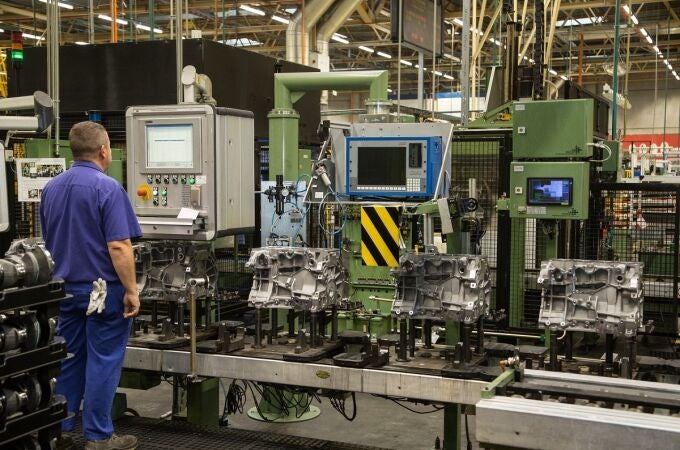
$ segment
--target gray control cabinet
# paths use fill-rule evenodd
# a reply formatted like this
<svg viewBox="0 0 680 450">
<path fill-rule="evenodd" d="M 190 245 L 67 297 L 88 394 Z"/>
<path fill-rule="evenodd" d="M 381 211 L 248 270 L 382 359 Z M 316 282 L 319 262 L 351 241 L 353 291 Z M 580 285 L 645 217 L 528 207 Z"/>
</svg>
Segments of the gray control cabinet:
<svg viewBox="0 0 680 450">
<path fill-rule="evenodd" d="M 254 121 L 252 112 L 199 104 L 132 106 L 126 111 L 128 193 L 143 232 L 143 237 L 156 239 L 211 240 L 220 236 L 241 232 L 254 228 Z"/>
</svg>

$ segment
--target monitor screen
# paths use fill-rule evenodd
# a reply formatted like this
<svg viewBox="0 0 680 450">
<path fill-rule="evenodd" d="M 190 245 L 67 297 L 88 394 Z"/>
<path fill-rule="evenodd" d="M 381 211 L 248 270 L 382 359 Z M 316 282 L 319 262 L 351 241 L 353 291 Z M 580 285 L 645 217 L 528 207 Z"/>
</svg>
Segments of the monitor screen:
<svg viewBox="0 0 680 450">
<path fill-rule="evenodd" d="M 572 204 L 572 192 L 573 178 L 528 178 L 528 186 L 527 205 L 563 205 L 567 206 Z"/>
<path fill-rule="evenodd" d="M 406 186 L 406 153 L 407 147 L 403 146 L 387 147 L 357 147 L 357 186 Z"/>
<path fill-rule="evenodd" d="M 189 124 L 152 124 L 146 126 L 146 165 L 147 169 L 180 169 L 193 168 L 193 125 Z"/>
</svg>

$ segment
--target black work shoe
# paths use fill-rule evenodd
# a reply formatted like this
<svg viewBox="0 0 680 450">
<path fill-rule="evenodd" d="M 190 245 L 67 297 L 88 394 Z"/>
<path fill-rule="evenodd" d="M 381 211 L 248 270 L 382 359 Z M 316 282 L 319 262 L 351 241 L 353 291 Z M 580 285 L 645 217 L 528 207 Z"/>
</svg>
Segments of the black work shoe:
<svg viewBox="0 0 680 450">
<path fill-rule="evenodd" d="M 131 435 L 123 435 L 119 436 L 114 433 L 109 439 L 96 441 L 88 441 L 85 445 L 85 450 L 132 450 L 136 449 L 138 441 L 136 437 Z"/>
<path fill-rule="evenodd" d="M 56 443 L 56 450 L 68 450 L 73 448 L 74 443 L 73 438 L 73 434 L 69 432 L 61 432 L 61 435 L 57 438 Z"/>
</svg>

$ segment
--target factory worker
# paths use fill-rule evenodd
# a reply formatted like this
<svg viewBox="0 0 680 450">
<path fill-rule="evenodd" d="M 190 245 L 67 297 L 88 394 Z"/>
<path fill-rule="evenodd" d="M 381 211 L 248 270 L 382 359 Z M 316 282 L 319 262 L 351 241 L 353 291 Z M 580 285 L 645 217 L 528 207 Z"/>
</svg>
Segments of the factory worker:
<svg viewBox="0 0 680 450">
<path fill-rule="evenodd" d="M 139 304 L 131 239 L 142 236 L 141 230 L 125 191 L 118 182 L 104 173 L 112 161 L 109 137 L 103 126 L 93 122 L 81 122 L 72 127 L 69 137 L 74 163 L 70 169 L 52 179 L 43 190 L 40 208 L 43 234 L 47 247 L 55 261 L 55 276 L 65 279 L 67 292 L 74 298 L 61 302 L 57 332 L 65 338 L 68 352 L 74 357 L 63 361 L 61 373 L 57 380 L 56 392 L 66 397 L 69 411 L 74 417 L 64 422 L 62 427 L 65 432 L 73 431 L 83 401 L 82 427 L 87 450 L 121 449 L 135 449 L 138 443 L 135 436 L 118 436 L 113 433 L 111 410 L 115 393 L 119 382 L 132 317 L 138 314 Z"/>
</svg>

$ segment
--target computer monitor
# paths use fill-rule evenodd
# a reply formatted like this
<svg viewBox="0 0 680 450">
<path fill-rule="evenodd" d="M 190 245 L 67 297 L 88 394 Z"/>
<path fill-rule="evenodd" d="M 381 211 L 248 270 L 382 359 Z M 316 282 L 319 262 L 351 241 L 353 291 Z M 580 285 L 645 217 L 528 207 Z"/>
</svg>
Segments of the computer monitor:
<svg viewBox="0 0 680 450">
<path fill-rule="evenodd" d="M 573 178 L 527 178 L 527 205 L 538 206 L 557 205 L 568 206 L 572 205 Z"/>
<path fill-rule="evenodd" d="M 193 124 L 148 124 L 146 127 L 146 169 L 192 169 L 194 162 L 194 144 L 193 135 L 194 133 Z"/>
</svg>

